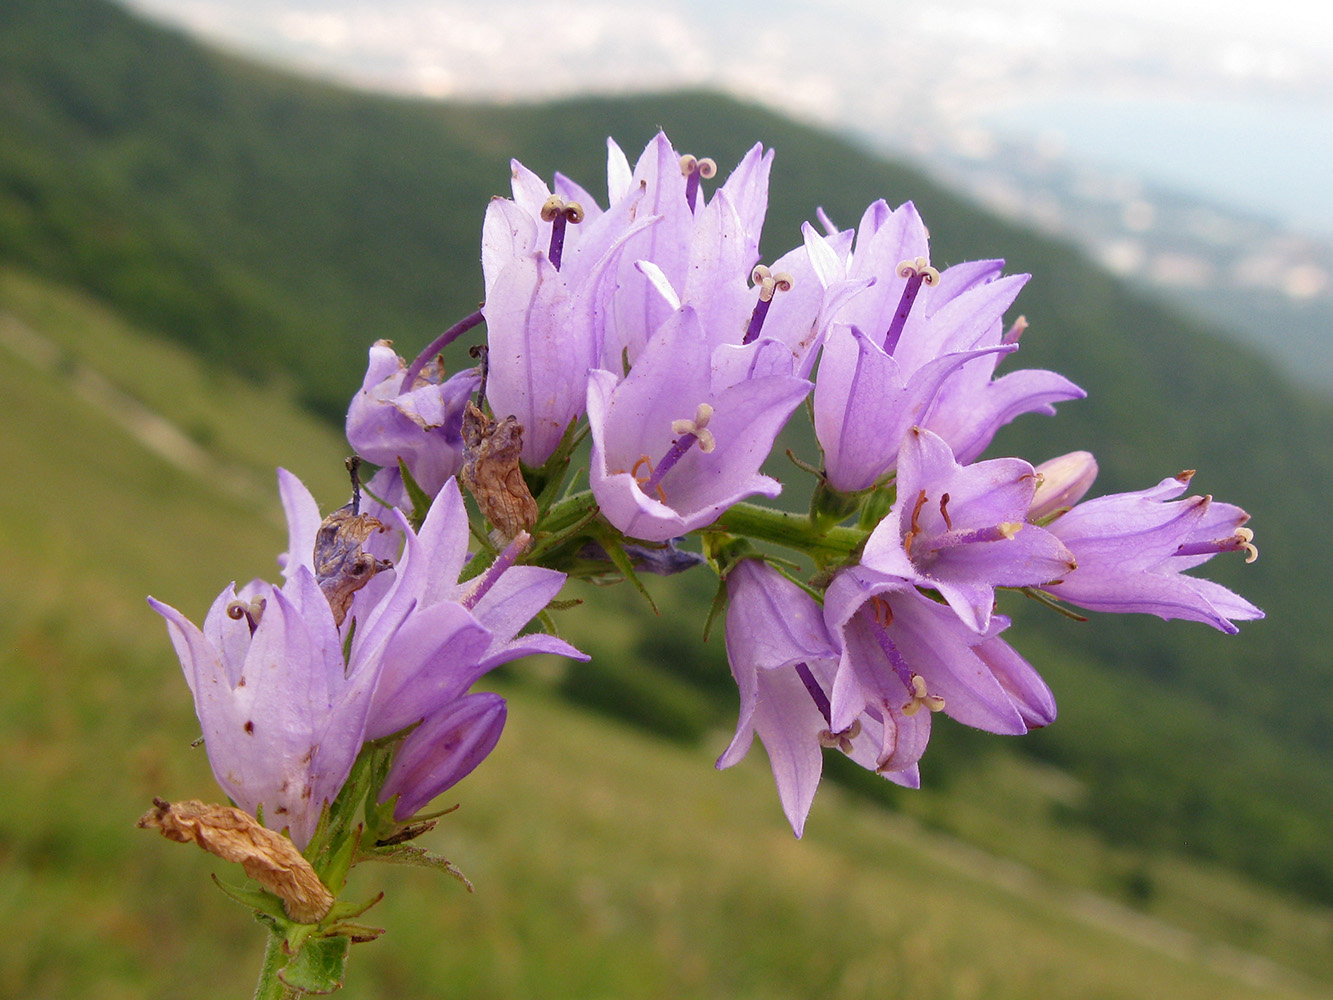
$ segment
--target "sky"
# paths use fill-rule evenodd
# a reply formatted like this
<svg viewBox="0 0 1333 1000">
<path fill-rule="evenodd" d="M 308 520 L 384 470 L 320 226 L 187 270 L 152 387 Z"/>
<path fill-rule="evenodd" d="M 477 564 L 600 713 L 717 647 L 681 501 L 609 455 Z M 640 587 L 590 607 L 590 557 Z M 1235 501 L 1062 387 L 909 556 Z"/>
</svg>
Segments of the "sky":
<svg viewBox="0 0 1333 1000">
<path fill-rule="evenodd" d="M 1003 141 L 1025 135 L 1038 151 L 1064 151 L 1111 169 L 1140 171 L 1155 182 L 1196 185 L 1209 198 L 1246 204 L 1333 236 L 1333 185 L 1322 177 L 1333 158 L 1333 4 L 1326 0 L 1031 0 L 773 0 L 761 6 L 746 0 L 326 0 L 122 0 L 131 6 L 244 52 L 365 87 L 442 98 L 531 99 L 591 91 L 614 92 L 708 85 L 799 119 L 855 133 L 870 146 L 926 161 L 1013 155 Z"/>
</svg>

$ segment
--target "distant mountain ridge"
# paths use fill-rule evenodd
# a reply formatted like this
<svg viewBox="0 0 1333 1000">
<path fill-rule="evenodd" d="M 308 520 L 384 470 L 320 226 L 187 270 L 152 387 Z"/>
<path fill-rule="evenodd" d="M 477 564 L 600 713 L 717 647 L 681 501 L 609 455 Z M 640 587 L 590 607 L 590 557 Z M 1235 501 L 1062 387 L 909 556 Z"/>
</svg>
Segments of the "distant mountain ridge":
<svg viewBox="0 0 1333 1000">
<path fill-rule="evenodd" d="M 1219 565 L 1214 575 L 1264 606 L 1271 618 L 1227 639 L 1194 624 L 1100 618 L 1090 627 L 1043 621 L 1032 639 L 1032 658 L 1066 679 L 1061 723 L 1021 744 L 1096 786 L 1077 815 L 1138 848 L 1188 848 L 1315 899 L 1333 901 L 1333 866 L 1323 834 L 1333 823 L 1333 688 L 1323 623 L 1333 583 L 1317 500 L 1333 493 L 1333 409 L 1293 388 L 1265 363 L 1141 300 L 1069 249 L 983 215 L 911 170 L 883 162 L 838 139 L 713 94 L 568 101 L 537 107 L 452 106 L 368 96 L 292 78 L 205 50 L 101 0 L 5 0 L 0 14 L 0 258 L 91 292 L 138 323 L 254 378 L 290 377 L 308 406 L 337 417 L 359 382 L 368 343 L 387 335 L 408 352 L 478 303 L 480 220 L 487 198 L 507 193 L 510 155 L 548 177 L 556 168 L 599 190 L 608 133 L 632 154 L 662 125 L 680 148 L 715 157 L 725 170 L 756 140 L 778 148 L 764 254 L 770 260 L 798 242 L 800 225 L 820 205 L 845 226 L 875 197 L 916 201 L 931 228 L 936 263 L 999 255 L 1036 276 L 1018 302 L 1033 325 L 1024 342 L 1023 365 L 1053 367 L 1087 387 L 1090 399 L 1063 407 L 1055 420 L 1027 418 L 1005 432 L 996 448 L 1038 461 L 1072 448 L 1091 448 L 1103 463 L 1098 492 L 1144 487 L 1185 467 L 1198 467 L 1197 487 L 1250 509 L 1263 558 L 1255 566 Z M 671 665 L 605 666 L 626 676 Z"/>
</svg>

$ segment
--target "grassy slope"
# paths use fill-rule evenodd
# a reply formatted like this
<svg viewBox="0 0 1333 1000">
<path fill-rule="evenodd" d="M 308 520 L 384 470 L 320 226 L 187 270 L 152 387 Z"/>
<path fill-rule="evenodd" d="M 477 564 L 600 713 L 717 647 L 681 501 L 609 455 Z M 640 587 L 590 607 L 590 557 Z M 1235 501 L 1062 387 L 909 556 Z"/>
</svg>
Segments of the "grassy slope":
<svg viewBox="0 0 1333 1000">
<path fill-rule="evenodd" d="M 470 899 L 451 881 L 382 870 L 357 875 L 365 892 L 391 887 L 377 919 L 391 930 L 386 940 L 357 951 L 348 997 L 447 995 L 489 997 L 1061 997 L 1297 997 L 1318 995 L 1321 987 L 1261 961 L 1239 962 L 1216 942 L 1229 940 L 1333 980 L 1322 946 L 1333 932 L 1329 916 L 1278 901 L 1225 877 L 1168 861 L 1153 868 L 1157 908 L 1199 928 L 1198 938 L 1155 924 L 949 840 L 828 786 L 802 843 L 794 842 L 781 817 L 762 755 L 721 776 L 709 764 L 725 736 L 711 731 L 702 748 L 684 748 L 568 707 L 545 692 L 560 668 L 539 663 L 519 671 L 509 732 L 492 762 L 462 789 L 463 809 L 433 838 L 480 886 Z M 0 918 L 9 929 L 0 960 L 0 995 L 93 998 L 244 995 L 257 960 L 259 932 L 206 881 L 212 860 L 131 828 L 151 795 L 217 797 L 202 751 L 186 747 L 197 729 L 163 630 L 140 597 L 149 589 L 197 616 L 225 579 L 272 572 L 272 555 L 283 546 L 272 488 L 237 497 L 224 486 L 285 462 L 306 474 L 327 505 L 339 498 L 341 441 L 274 392 L 255 390 L 139 333 L 93 301 L 9 270 L 0 271 L 0 388 L 16 416 L 0 428 L 13 480 L 4 495 L 5 550 L 23 571 L 5 578 L 0 709 L 0 779 L 8 805 L 0 819 Z M 997 759 L 967 778 L 950 810 L 972 803 L 974 822 L 1004 825 L 1007 839 L 1069 856 L 1069 872 L 1108 870 L 1123 862 L 1090 837 L 1051 824 L 1049 807 L 1067 792 L 1068 777 Z M 195 437 L 234 477 L 205 479 L 160 458 L 99 402 L 80 392 L 91 368 Z M 34 336 L 59 349 L 57 367 L 29 364 Z M 571 633 L 606 627 L 606 604 L 574 621 Z"/>
</svg>

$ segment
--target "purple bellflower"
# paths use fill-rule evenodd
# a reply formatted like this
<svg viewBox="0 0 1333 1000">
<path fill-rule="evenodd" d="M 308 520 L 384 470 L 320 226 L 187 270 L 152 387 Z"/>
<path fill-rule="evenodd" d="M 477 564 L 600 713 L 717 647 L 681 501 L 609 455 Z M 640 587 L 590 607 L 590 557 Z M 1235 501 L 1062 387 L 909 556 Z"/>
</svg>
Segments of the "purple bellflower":
<svg viewBox="0 0 1333 1000">
<path fill-rule="evenodd" d="M 1016 735 L 1053 721 L 1056 709 L 1050 691 L 1034 669 L 997 636 L 1010 624 L 1004 616 L 990 615 L 985 632 L 971 630 L 950 608 L 930 599 L 898 577 L 877 573 L 862 566 L 840 570 L 827 591 L 823 616 L 840 654 L 830 694 L 830 727 L 835 734 L 850 731 L 867 716 L 884 724 L 877 769 L 897 770 L 916 764 L 929 740 L 931 714 L 940 710 L 966 725 L 996 733 Z"/>
<path fill-rule="evenodd" d="M 354 451 L 365 460 L 383 467 L 369 486 L 371 492 L 396 506 L 411 509 L 397 464 L 401 459 L 417 483 L 431 498 L 437 494 L 446 480 L 458 473 L 463 461 L 462 420 L 465 405 L 480 383 L 478 371 L 466 370 L 446 379 L 438 357 L 410 372 L 407 363 L 394 352 L 389 341 L 381 340 L 372 346 L 363 385 L 350 404 L 346 421 L 346 435 Z"/>
<path fill-rule="evenodd" d="M 277 831 L 286 828 L 299 849 L 309 842 L 325 804 L 333 800 L 347 778 L 364 739 L 366 723 L 382 662 L 356 657 L 349 666 L 343 662 L 342 643 L 329 604 L 309 567 L 299 564 L 281 589 L 257 580 L 237 592 L 230 585 L 210 607 L 202 631 L 173 608 L 150 598 L 150 605 L 164 617 L 194 699 L 212 769 L 219 784 L 236 804 Z"/>
<path fill-rule="evenodd" d="M 825 626 L 820 608 L 808 594 L 761 561 L 747 559 L 739 563 L 727 576 L 728 607 L 725 631 L 728 657 L 740 694 L 740 711 L 735 737 L 716 763 L 719 769 L 732 766 L 746 755 L 757 732 L 768 755 L 783 809 L 797 837 L 801 836 L 822 772 L 823 748 L 835 747 L 864 767 L 874 771 L 883 741 L 882 724 L 869 715 L 852 730 L 836 734 L 830 730 L 829 699 L 838 653 Z M 880 772 L 890 780 L 914 788 L 920 783 L 915 763 L 901 770 Z"/>
<path fill-rule="evenodd" d="M 408 735 L 396 752 L 387 778 L 379 796 L 381 803 L 399 795 L 393 817 L 400 822 L 408 820 L 431 800 L 459 782 L 478 766 L 497 744 L 507 717 L 507 707 L 503 698 L 492 693 L 475 693 L 462 696 L 428 718 Z"/>
<path fill-rule="evenodd" d="M 1082 397 L 1083 391 L 1055 373 L 1027 369 L 993 380 L 994 369 L 1003 356 L 1016 350 L 1022 322 L 1005 331 L 1001 318 L 1027 280 L 1027 275 L 1001 276 L 1003 261 L 972 261 L 940 271 L 930 266 L 927 230 L 910 202 L 892 211 L 880 200 L 864 212 L 853 249 L 847 249 L 846 232 L 833 232 L 848 281 L 861 281 L 860 290 L 843 298 L 828 319 L 842 325 L 825 347 L 816 394 L 816 430 L 828 464 L 830 484 L 844 493 L 864 489 L 893 467 L 903 430 L 914 424 L 934 431 L 948 441 L 961 461 L 971 461 L 983 451 L 1000 427 L 1025 412 L 1053 413 L 1053 402 Z"/>
<path fill-rule="evenodd" d="M 808 393 L 811 383 L 790 374 L 766 374 L 721 386 L 712 369 L 707 338 L 693 309 L 684 305 L 657 333 L 623 381 L 612 372 L 599 369 L 590 375 L 587 406 L 592 438 L 590 485 L 606 519 L 631 538 L 660 543 L 710 524 L 730 505 L 750 495 L 777 496 L 781 484 L 758 472 L 788 416 Z"/>
<path fill-rule="evenodd" d="M 1033 466 L 1017 458 L 1002 458 L 961 467 L 946 443 L 932 432 L 913 427 L 904 440 L 898 468 L 896 501 L 889 513 L 874 530 L 865 544 L 861 564 L 877 573 L 939 592 L 966 626 L 979 633 L 988 631 L 996 586 L 1018 587 L 1045 584 L 1068 575 L 1074 566 L 1074 557 L 1055 535 L 1026 521 L 1038 480 Z"/>
<path fill-rule="evenodd" d="M 642 191 L 629 190 L 606 211 L 552 194 L 541 181 L 515 161 L 513 168 L 514 201 L 495 199 L 489 204 L 483 229 L 482 255 L 486 294 L 483 310 L 487 324 L 490 367 L 487 396 L 494 414 L 515 416 L 525 429 L 521 459 L 530 466 L 540 466 L 555 449 L 570 423 L 584 411 L 588 371 L 601 365 L 617 265 L 630 238 L 660 221 L 644 211 Z"/>
<path fill-rule="evenodd" d="M 716 342 L 741 342 L 758 293 L 747 282 L 759 257 L 759 242 L 768 202 L 768 180 L 774 153 L 754 145 L 710 198 L 705 198 L 700 181 L 716 173 L 716 164 L 677 152 L 663 132 L 651 140 L 632 169 L 618 145 L 608 141 L 608 190 L 612 201 L 643 191 L 641 210 L 659 219 L 658 224 L 635 235 L 621 258 L 613 307 L 616 336 L 607 340 L 601 368 L 619 369 L 623 350 L 633 364 L 654 334 L 669 318 L 677 305 L 663 297 L 653 284 L 670 286 L 677 300 L 692 306 Z M 636 262 L 648 261 L 658 275 L 650 278 Z"/>
<path fill-rule="evenodd" d="M 1040 588 L 1055 597 L 1088 610 L 1149 613 L 1165 619 L 1180 618 L 1204 622 L 1230 635 L 1239 631 L 1233 621 L 1263 618 L 1263 611 L 1219 584 L 1184 573 L 1224 551 L 1244 551 L 1249 562 L 1258 557 L 1251 530 L 1243 526 L 1250 516 L 1240 508 L 1202 495 L 1176 500 L 1188 487 L 1193 472 L 1184 472 L 1144 491 L 1110 495 L 1080 503 L 1051 522 L 1047 529 L 1073 552 L 1077 568 Z"/>
</svg>

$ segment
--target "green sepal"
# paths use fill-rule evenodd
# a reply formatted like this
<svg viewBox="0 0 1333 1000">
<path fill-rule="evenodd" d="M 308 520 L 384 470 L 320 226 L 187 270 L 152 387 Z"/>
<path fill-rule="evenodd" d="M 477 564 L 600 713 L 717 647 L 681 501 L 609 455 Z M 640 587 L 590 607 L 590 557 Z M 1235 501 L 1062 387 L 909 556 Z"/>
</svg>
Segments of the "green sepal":
<svg viewBox="0 0 1333 1000">
<path fill-rule="evenodd" d="M 337 935 L 325 937 L 315 937 L 305 941 L 279 973 L 280 980 L 289 987 L 313 994 L 329 994 L 341 989 L 345 978 L 346 961 L 351 941 L 349 936 Z"/>
<path fill-rule="evenodd" d="M 717 590 L 712 601 L 703 629 L 703 641 L 707 641 L 710 635 L 712 627 L 716 619 L 726 608 L 728 601 L 725 579 L 719 579 Z"/>
<path fill-rule="evenodd" d="M 447 859 L 422 848 L 399 844 L 386 847 L 377 847 L 363 853 L 360 860 L 371 861 L 433 869 L 449 875 L 464 885 L 469 893 L 474 892 L 474 887 L 468 878 Z"/>
<path fill-rule="evenodd" d="M 718 531 L 707 531 L 702 536 L 703 553 L 708 563 L 723 581 L 742 560 L 755 554 L 754 546 L 745 538 Z"/>
<path fill-rule="evenodd" d="M 654 601 L 635 571 L 631 559 L 620 544 L 624 537 L 611 530 L 595 530 L 591 534 L 601 545 L 611 562 L 645 599 L 655 614 L 660 614 Z"/>
<path fill-rule="evenodd" d="M 534 498 L 538 504 L 539 516 L 544 516 L 560 495 L 564 487 L 573 453 L 587 434 L 590 428 L 576 417 L 567 427 L 558 445 L 543 465 L 537 468 L 523 468 L 524 478 L 534 490 Z"/>
<path fill-rule="evenodd" d="M 867 496 L 862 507 L 858 521 L 858 527 L 866 531 L 871 531 L 886 516 L 893 504 L 896 494 L 896 489 L 885 486 L 874 490 Z"/>
<path fill-rule="evenodd" d="M 419 531 L 423 525 L 432 503 L 432 499 L 419 485 L 409 470 L 403 459 L 399 457 L 398 466 L 407 495 L 413 506 L 410 522 L 414 530 Z"/>
<path fill-rule="evenodd" d="M 231 885 L 212 875 L 213 882 L 226 896 L 248 908 L 286 923 L 290 922 L 284 910 L 282 900 L 277 896 L 265 890 L 248 888 Z"/>
<path fill-rule="evenodd" d="M 840 523 L 859 510 L 863 501 L 863 495 L 844 493 L 833 488 L 822 474 L 811 496 L 810 513 L 811 519 L 817 528 L 824 529 Z"/>
</svg>

